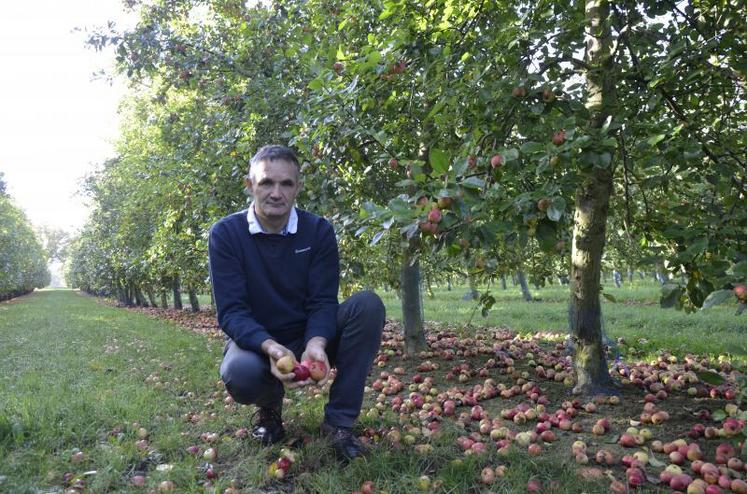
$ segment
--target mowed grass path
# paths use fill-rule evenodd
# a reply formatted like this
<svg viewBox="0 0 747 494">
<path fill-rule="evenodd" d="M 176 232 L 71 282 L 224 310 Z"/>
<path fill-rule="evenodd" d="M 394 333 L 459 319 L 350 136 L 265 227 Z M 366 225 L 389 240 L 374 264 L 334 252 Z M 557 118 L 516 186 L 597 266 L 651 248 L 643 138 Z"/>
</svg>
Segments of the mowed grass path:
<svg viewBox="0 0 747 494">
<path fill-rule="evenodd" d="M 175 421 L 180 407 L 178 380 L 188 383 L 189 390 L 202 395 L 212 390 L 217 379 L 217 360 L 220 355 L 220 344 L 179 329 L 173 325 L 123 310 L 99 305 L 94 300 L 71 291 L 43 291 L 0 305 L 0 449 L 3 459 L 0 463 L 0 492 L 33 492 L 48 485 L 60 485 L 65 472 L 80 473 L 95 470 L 97 474 L 84 477 L 90 490 L 104 492 L 123 487 L 127 475 L 137 464 L 141 456 L 134 447 L 108 447 L 118 439 L 106 435 L 116 428 L 127 430 L 126 424 L 138 422 L 149 428 L 152 436 L 172 439 L 180 425 Z M 147 376 L 158 371 L 167 379 L 173 376 L 174 383 L 161 389 L 143 384 Z M 75 464 L 70 459 L 76 447 L 85 452 L 86 460 Z M 166 442 L 162 447 L 162 454 L 179 445 Z M 174 366 L 168 372 L 161 365 Z"/>
</svg>

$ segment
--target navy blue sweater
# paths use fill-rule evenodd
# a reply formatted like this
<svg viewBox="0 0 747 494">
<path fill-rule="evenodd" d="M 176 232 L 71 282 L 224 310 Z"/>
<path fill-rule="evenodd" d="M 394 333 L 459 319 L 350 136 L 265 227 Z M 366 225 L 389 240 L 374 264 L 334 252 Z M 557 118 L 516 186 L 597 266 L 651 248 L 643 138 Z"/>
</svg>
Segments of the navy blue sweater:
<svg viewBox="0 0 747 494">
<path fill-rule="evenodd" d="M 339 261 L 337 243 L 333 228 L 327 220 L 298 208 L 298 233 L 287 235 L 257 233 L 252 236 L 249 232 L 246 209 L 221 219 L 211 227 L 208 247 L 211 278 L 219 326 L 240 348 L 260 352 L 262 341 L 271 338 L 282 344 L 301 338 L 306 342 L 312 337 L 321 336 L 330 341 L 336 333 L 337 297 L 339 282 Z"/>
</svg>

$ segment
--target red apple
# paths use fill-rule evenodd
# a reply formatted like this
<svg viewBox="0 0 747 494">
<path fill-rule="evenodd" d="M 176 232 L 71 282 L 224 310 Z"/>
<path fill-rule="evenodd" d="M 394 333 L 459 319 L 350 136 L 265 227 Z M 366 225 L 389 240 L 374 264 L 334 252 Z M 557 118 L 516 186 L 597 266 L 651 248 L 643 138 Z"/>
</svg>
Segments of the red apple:
<svg viewBox="0 0 747 494">
<path fill-rule="evenodd" d="M 309 370 L 309 374 L 314 381 L 320 381 L 327 376 L 327 366 L 323 364 L 325 363 L 318 360 L 311 360 L 306 366 Z"/>
<path fill-rule="evenodd" d="M 310 378 L 310 373 L 309 368 L 301 364 L 296 363 L 292 370 L 294 376 L 293 381 L 304 381 Z"/>
<path fill-rule="evenodd" d="M 497 155 L 492 156 L 490 160 L 490 163 L 493 168 L 497 168 L 501 166 L 503 159 L 504 158 L 500 155 L 496 154 Z"/>
<path fill-rule="evenodd" d="M 564 144 L 566 139 L 566 135 L 565 130 L 561 129 L 561 130 L 555 132 L 552 137 L 552 142 L 557 146 Z"/>
<path fill-rule="evenodd" d="M 440 222 L 442 217 L 441 210 L 437 208 L 433 208 L 428 214 L 428 220 L 432 223 L 436 223 Z"/>
<path fill-rule="evenodd" d="M 733 289 L 733 292 L 738 299 L 743 301 L 747 299 L 747 285 L 743 284 L 736 284 Z"/>
</svg>

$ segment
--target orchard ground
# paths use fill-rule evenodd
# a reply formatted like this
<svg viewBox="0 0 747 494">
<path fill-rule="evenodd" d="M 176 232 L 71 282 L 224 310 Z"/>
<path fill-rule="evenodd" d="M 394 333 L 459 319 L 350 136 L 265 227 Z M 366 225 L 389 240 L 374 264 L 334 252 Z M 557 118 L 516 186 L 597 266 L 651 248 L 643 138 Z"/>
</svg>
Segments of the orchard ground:
<svg viewBox="0 0 747 494">
<path fill-rule="evenodd" d="M 620 354 L 623 364 L 615 367 L 618 378 L 649 383 L 622 385 L 619 405 L 602 399 L 573 401 L 568 383 L 561 382 L 570 374 L 564 343 L 567 287 L 542 289 L 540 302 L 523 303 L 515 290 L 491 289 L 498 301 L 487 319 L 473 314 L 473 303 L 461 301 L 465 288 L 437 289 L 434 300 L 424 297 L 426 318 L 445 321 L 427 325 L 432 352 L 408 359 L 402 358 L 398 323 L 390 322 L 370 380 L 358 432 L 376 451 L 369 458 L 341 467 L 317 433 L 326 390 L 313 388 L 288 393 L 285 413 L 288 443 L 260 449 L 246 436 L 253 408 L 233 404 L 217 377 L 223 342 L 210 314 L 151 309 L 123 310 L 71 291 L 42 291 L 0 305 L 0 452 L 0 492 L 141 492 L 172 488 L 176 492 L 294 492 L 347 493 L 372 487 L 378 492 L 526 492 L 529 481 L 538 481 L 542 492 L 609 492 L 613 478 L 622 483 L 643 481 L 640 491 L 668 493 L 671 489 L 660 482 L 660 472 L 679 457 L 655 450 L 671 450 L 676 439 L 696 444 L 706 462 L 727 461 L 718 445 L 731 445 L 737 458 L 743 423 L 727 415 L 745 416 L 736 406 L 745 364 L 745 322 L 728 306 L 705 313 L 686 315 L 657 308 L 655 287 L 606 289 L 619 301 L 605 304 L 606 332 Z M 747 475 L 736 459 L 720 472 L 731 481 Z M 274 465 L 282 455 L 294 458 L 281 480 Z M 685 458 L 680 468 L 695 479 L 699 464 Z M 390 316 L 398 318 L 397 299 L 383 292 Z M 706 368 L 725 381 L 717 386 L 701 381 Z M 591 432 L 603 417 L 610 425 L 601 435 Z M 544 442 L 530 432 L 550 427 Z M 630 474 L 620 461 L 640 461 Z M 607 450 L 613 464 L 597 463 Z M 666 411 L 654 423 L 646 423 L 656 411 Z M 625 433 L 637 446 L 623 447 Z"/>
</svg>

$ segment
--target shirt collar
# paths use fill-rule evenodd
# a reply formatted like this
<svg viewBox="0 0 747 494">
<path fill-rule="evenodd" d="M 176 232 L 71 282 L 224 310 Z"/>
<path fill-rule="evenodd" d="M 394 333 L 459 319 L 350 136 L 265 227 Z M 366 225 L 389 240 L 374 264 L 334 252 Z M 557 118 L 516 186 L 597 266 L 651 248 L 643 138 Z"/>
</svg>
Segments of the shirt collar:
<svg viewBox="0 0 747 494">
<path fill-rule="evenodd" d="M 254 208 L 255 203 L 253 201 L 248 209 L 247 218 L 249 226 L 249 233 L 252 235 L 260 233 L 266 233 L 256 216 Z M 295 206 L 290 211 L 288 222 L 279 233 L 284 236 L 297 233 L 298 217 Z"/>
</svg>

